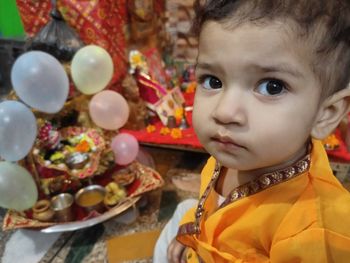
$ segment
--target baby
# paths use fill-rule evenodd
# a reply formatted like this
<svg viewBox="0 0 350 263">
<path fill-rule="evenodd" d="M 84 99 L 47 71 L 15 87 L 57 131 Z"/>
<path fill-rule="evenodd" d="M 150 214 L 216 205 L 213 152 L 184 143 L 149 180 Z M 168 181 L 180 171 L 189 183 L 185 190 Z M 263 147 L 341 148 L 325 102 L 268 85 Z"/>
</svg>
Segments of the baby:
<svg viewBox="0 0 350 263">
<path fill-rule="evenodd" d="M 196 92 L 193 115 L 193 124 L 198 137 L 205 149 L 212 155 L 202 172 L 200 198 L 197 206 L 187 211 L 180 223 L 176 238 L 168 246 L 168 262 L 350 262 L 350 195 L 336 179 L 332 173 L 326 153 L 320 141 L 333 131 L 348 112 L 350 99 L 349 81 L 350 75 L 350 2 L 346 0 L 198 0 L 195 4 L 196 16 L 195 27 L 199 35 L 199 54 L 197 59 L 196 74 L 199 84 Z M 176 212 L 187 210 L 182 207 Z"/>
</svg>

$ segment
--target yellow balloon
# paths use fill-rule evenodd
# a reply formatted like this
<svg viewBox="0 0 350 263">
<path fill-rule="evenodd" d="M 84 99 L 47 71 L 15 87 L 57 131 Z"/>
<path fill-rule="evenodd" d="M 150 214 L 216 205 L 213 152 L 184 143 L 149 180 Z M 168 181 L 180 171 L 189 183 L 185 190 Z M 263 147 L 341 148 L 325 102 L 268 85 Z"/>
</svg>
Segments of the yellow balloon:
<svg viewBox="0 0 350 263">
<path fill-rule="evenodd" d="M 71 75 L 74 83 L 78 90 L 85 94 L 94 94 L 104 89 L 108 84 L 112 78 L 114 69 L 113 64 L 112 58 L 106 50 L 101 47 L 94 45 L 89 45 L 84 47 L 77 51 L 73 58 L 71 65 Z"/>
</svg>

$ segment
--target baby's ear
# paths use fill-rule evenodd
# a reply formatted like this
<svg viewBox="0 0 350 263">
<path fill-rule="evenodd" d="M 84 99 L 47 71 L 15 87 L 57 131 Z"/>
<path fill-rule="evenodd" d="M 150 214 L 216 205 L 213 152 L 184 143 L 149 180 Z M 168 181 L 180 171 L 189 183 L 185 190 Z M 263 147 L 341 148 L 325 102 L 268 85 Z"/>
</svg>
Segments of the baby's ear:
<svg viewBox="0 0 350 263">
<path fill-rule="evenodd" d="M 311 137 L 322 140 L 335 130 L 338 125 L 344 117 L 349 111 L 350 107 L 350 88 L 346 88 L 337 92 L 330 96 L 324 101 L 320 107 L 318 115 L 311 132 Z"/>
</svg>

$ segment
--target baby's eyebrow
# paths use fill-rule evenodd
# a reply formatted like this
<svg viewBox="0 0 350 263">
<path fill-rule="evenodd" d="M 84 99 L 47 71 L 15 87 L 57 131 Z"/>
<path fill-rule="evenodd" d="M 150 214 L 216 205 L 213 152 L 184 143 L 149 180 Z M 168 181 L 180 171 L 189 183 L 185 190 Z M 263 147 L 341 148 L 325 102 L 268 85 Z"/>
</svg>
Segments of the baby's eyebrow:
<svg viewBox="0 0 350 263">
<path fill-rule="evenodd" d="M 195 64 L 195 69 L 197 70 L 198 68 L 202 69 L 211 70 L 215 67 L 214 66 L 208 63 L 204 63 L 198 62 Z"/>
<path fill-rule="evenodd" d="M 292 75 L 296 77 L 302 77 L 303 75 L 301 72 L 287 64 L 281 63 L 282 64 L 270 65 L 261 65 L 257 64 L 253 65 L 253 67 L 266 73 L 276 72 L 280 72 L 285 73 Z M 216 68 L 216 66 L 208 63 L 198 62 L 195 65 L 195 69 L 199 68 L 202 69 L 213 70 L 211 69 Z"/>
<path fill-rule="evenodd" d="M 256 65 L 257 68 L 261 70 L 265 73 L 274 73 L 279 72 L 288 74 L 293 76 L 297 78 L 299 78 L 303 77 L 303 74 L 301 72 L 287 64 L 277 64 L 275 65 Z"/>
</svg>

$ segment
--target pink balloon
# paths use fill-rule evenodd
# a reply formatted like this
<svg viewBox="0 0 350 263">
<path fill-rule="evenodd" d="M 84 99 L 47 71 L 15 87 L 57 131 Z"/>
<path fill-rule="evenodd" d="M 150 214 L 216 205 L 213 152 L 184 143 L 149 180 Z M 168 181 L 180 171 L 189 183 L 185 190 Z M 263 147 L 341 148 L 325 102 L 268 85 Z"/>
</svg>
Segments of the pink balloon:
<svg viewBox="0 0 350 263">
<path fill-rule="evenodd" d="M 94 95 L 91 100 L 89 104 L 89 112 L 92 119 L 95 124 L 100 127 L 107 130 L 116 130 L 120 128 L 127 122 L 129 115 L 129 107 L 126 101 L 123 96 L 116 92 L 109 90 L 104 90 Z"/>
<path fill-rule="evenodd" d="M 139 145 L 137 139 L 132 135 L 125 133 L 120 133 L 112 139 L 111 146 L 115 156 L 115 162 L 120 165 L 126 165 L 134 161 L 138 154 L 139 149 Z"/>
</svg>

